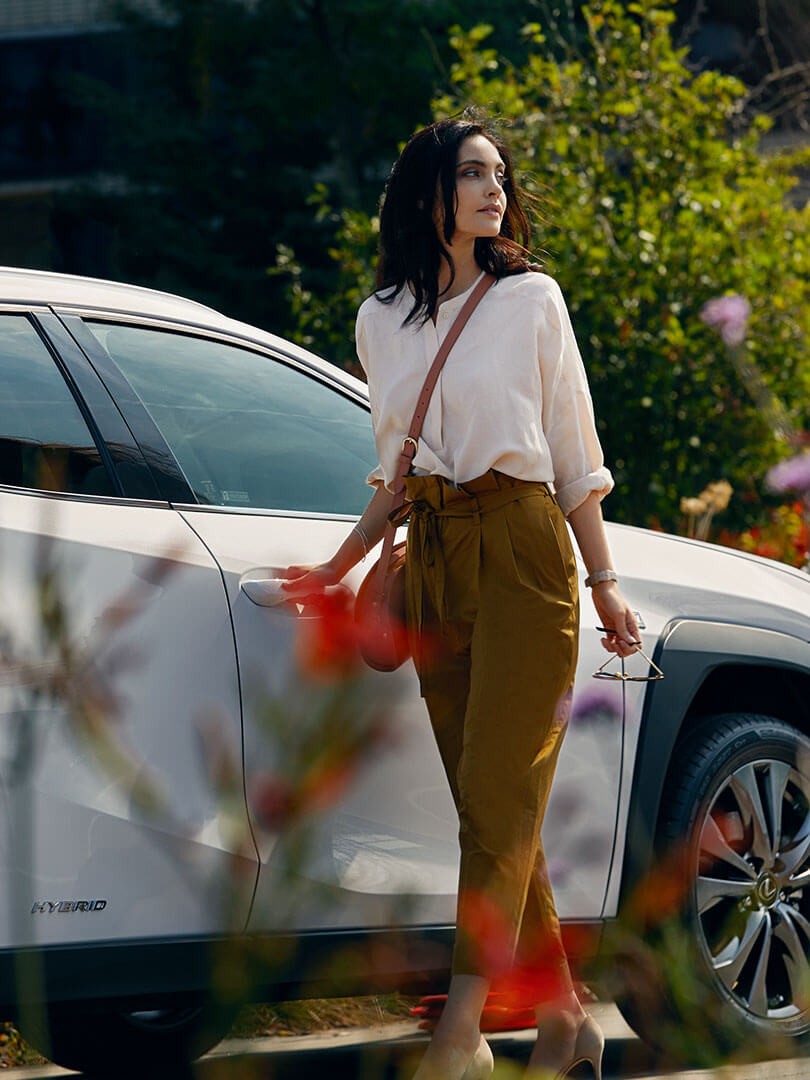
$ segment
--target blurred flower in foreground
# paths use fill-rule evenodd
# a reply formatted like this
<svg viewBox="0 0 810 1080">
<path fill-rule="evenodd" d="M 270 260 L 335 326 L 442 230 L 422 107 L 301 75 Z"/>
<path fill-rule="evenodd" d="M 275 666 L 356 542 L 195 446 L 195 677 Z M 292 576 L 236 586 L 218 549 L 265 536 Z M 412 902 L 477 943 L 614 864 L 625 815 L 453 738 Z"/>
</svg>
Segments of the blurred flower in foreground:
<svg viewBox="0 0 810 1080">
<path fill-rule="evenodd" d="M 781 462 L 769 470 L 766 479 L 767 486 L 774 492 L 783 493 L 794 491 L 803 494 L 806 500 L 810 499 L 810 452 L 806 452 Z"/>
<path fill-rule="evenodd" d="M 701 319 L 708 326 L 718 330 L 724 343 L 729 347 L 738 346 L 744 341 L 749 317 L 751 312 L 750 305 L 744 297 L 737 294 L 719 297 L 708 301 L 701 310 Z"/>
<path fill-rule="evenodd" d="M 348 590 L 336 589 L 306 598 L 307 618 L 300 620 L 296 643 L 297 661 L 302 672 L 310 679 L 328 683 L 339 683 L 347 680 L 358 674 L 361 666 L 360 654 L 358 650 L 357 633 L 351 602 L 351 595 Z"/>
<path fill-rule="evenodd" d="M 604 720 L 613 721 L 621 716 L 621 708 L 615 688 L 609 687 L 603 683 L 595 683 L 574 698 L 573 706 L 570 719 L 572 724 L 592 723 Z"/>
</svg>

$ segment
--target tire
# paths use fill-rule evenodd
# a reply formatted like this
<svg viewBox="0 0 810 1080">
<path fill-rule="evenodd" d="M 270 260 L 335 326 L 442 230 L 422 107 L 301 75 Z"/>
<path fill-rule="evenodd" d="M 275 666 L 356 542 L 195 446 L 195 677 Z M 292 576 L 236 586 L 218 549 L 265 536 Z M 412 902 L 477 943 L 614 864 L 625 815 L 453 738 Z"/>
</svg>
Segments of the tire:
<svg viewBox="0 0 810 1080">
<path fill-rule="evenodd" d="M 646 941 L 633 949 L 632 936 L 625 936 L 624 973 L 616 1002 L 637 1034 L 671 1061 L 713 1066 L 733 1051 L 754 1057 L 796 1053 L 796 1045 L 810 1030 L 810 740 L 787 723 L 765 716 L 735 713 L 707 717 L 675 753 L 666 783 L 656 837 L 658 867 L 648 883 L 646 904 L 641 904 Z M 633 978 L 641 982 L 642 992 L 632 992 Z"/>
<path fill-rule="evenodd" d="M 176 1077 L 185 1075 L 189 1064 L 217 1044 L 229 1032 L 239 1008 L 220 1005 L 208 1000 L 180 1003 L 167 1008 L 144 1011 L 87 1011 L 75 1006 L 50 1006 L 38 1030 L 22 1031 L 41 1051 L 57 1064 L 91 1074 L 112 1075 L 119 1077 L 167 1076 Z"/>
</svg>

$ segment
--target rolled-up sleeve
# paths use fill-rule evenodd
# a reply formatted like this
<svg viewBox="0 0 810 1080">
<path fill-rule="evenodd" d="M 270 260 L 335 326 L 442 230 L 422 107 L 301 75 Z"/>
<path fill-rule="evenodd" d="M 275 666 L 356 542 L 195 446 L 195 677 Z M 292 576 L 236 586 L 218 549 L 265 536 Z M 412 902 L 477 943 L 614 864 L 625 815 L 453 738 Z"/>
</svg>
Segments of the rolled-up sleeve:
<svg viewBox="0 0 810 1080">
<path fill-rule="evenodd" d="M 543 427 L 552 458 L 556 497 L 566 517 L 594 491 L 602 498 L 610 492 L 614 485 L 610 471 L 605 467 L 603 454 L 596 429 L 593 407 L 585 370 L 562 293 L 555 282 L 550 282 L 540 319 L 538 348 L 542 383 L 543 404 L 542 413 Z"/>
</svg>

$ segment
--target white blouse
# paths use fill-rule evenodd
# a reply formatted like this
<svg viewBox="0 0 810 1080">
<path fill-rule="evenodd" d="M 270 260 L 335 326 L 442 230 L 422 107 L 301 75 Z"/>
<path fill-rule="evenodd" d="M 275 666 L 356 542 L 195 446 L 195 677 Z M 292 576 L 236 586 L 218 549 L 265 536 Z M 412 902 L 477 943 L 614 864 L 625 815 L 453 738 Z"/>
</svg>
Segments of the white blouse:
<svg viewBox="0 0 810 1080">
<path fill-rule="evenodd" d="M 461 485 L 493 468 L 518 479 L 553 482 L 559 504 L 567 516 L 594 490 L 602 497 L 614 487 L 610 472 L 605 468 L 584 367 L 561 291 L 554 279 L 535 271 L 500 279 L 483 297 L 449 354 L 431 398 L 412 468 L 415 475 L 437 474 Z M 436 323 L 401 325 L 414 301 L 409 289 L 404 289 L 390 305 L 370 296 L 360 307 L 356 323 L 357 354 L 368 380 L 373 429 L 380 465 L 368 477 L 369 484 L 392 486 L 400 453 L 424 379 L 440 345 L 470 290 L 440 304 Z"/>
</svg>

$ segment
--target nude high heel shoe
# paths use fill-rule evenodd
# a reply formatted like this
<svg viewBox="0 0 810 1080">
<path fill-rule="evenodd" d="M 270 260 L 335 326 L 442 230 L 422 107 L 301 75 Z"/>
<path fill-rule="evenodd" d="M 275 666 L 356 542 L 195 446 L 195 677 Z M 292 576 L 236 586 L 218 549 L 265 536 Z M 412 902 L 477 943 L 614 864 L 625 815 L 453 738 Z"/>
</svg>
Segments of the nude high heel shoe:
<svg viewBox="0 0 810 1080">
<path fill-rule="evenodd" d="M 589 1014 L 582 1023 L 579 1028 L 571 1061 L 556 1074 L 555 1080 L 564 1080 L 577 1066 L 587 1063 L 591 1066 L 595 1080 L 602 1080 L 602 1060 L 604 1048 L 604 1036 L 602 1030 L 594 1019 Z"/>
<path fill-rule="evenodd" d="M 460 1080 L 486 1080 L 494 1071 L 494 1059 L 490 1046 L 482 1036 L 477 1049 Z"/>
<path fill-rule="evenodd" d="M 526 1075 L 527 1079 L 544 1080 L 553 1076 L 554 1080 L 565 1080 L 578 1066 L 589 1064 L 595 1080 L 602 1080 L 602 1061 L 604 1046 L 604 1036 L 598 1024 L 591 1016 L 587 1015 L 579 1027 L 570 1059 L 554 1073 L 554 1065 L 530 1066 Z"/>
<path fill-rule="evenodd" d="M 451 1078 L 459 1080 L 488 1080 L 494 1069 L 494 1058 L 488 1044 L 481 1035 L 475 1052 L 471 1058 L 457 1047 L 443 1052 L 441 1064 L 428 1060 L 428 1053 L 421 1061 L 413 1080 L 447 1080 Z"/>
</svg>

